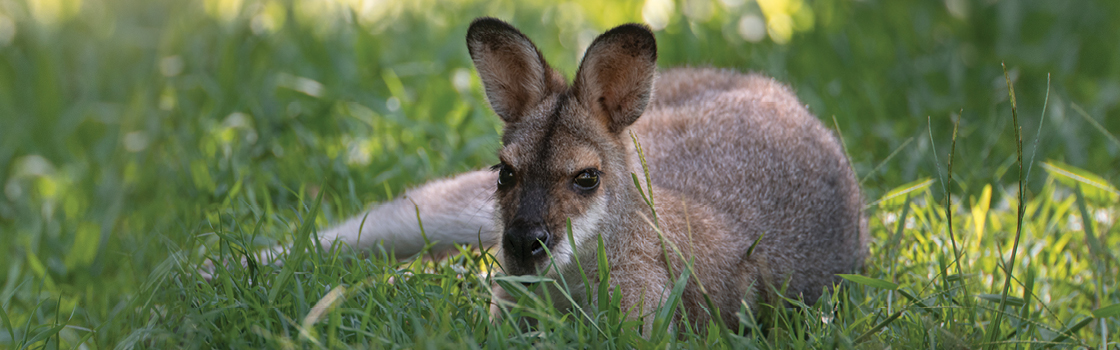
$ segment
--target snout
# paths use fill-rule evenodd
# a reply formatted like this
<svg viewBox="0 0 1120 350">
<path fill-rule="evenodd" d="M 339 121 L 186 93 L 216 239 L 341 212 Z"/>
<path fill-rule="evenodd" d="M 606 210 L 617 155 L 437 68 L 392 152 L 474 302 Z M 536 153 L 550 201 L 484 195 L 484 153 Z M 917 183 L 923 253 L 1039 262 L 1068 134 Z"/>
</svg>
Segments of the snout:
<svg viewBox="0 0 1120 350">
<path fill-rule="evenodd" d="M 512 225 L 505 230 L 503 237 L 503 248 L 508 257 L 520 264 L 531 266 L 539 258 L 545 255 L 545 247 L 550 247 L 550 236 L 546 227 L 542 224 L 522 224 L 520 225 Z"/>
</svg>

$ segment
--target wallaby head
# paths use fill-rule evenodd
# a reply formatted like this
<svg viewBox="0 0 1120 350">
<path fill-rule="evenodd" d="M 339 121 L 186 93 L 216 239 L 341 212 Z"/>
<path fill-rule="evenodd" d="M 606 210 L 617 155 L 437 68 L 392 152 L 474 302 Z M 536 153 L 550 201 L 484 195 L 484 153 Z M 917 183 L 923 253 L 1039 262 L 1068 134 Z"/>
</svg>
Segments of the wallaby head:
<svg viewBox="0 0 1120 350">
<path fill-rule="evenodd" d="M 641 116 L 650 100 L 656 67 L 656 43 L 652 32 L 643 25 L 627 24 L 612 29 L 596 38 L 588 48 L 571 86 L 548 64 L 534 44 L 522 33 L 507 23 L 493 18 L 479 18 L 472 23 L 467 34 L 468 49 L 484 86 L 491 107 L 505 123 L 499 164 L 493 168 L 499 173 L 495 197 L 502 235 L 499 255 L 506 273 L 517 275 L 542 273 L 549 260 L 546 248 L 558 264 L 566 264 L 573 253 L 567 240 L 567 220 L 571 219 L 574 238 L 579 241 L 592 237 L 605 217 L 612 195 L 632 189 L 626 155 L 630 138 L 624 131 Z"/>
</svg>

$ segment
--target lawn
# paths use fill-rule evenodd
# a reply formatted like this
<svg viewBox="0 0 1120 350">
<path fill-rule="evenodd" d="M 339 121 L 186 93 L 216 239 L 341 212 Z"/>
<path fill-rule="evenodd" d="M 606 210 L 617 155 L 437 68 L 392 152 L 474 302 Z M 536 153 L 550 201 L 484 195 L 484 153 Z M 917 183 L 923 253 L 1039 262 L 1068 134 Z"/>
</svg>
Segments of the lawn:
<svg viewBox="0 0 1120 350">
<path fill-rule="evenodd" d="M 1120 2 L 1114 1 L 671 0 L 546 2 L 542 1 L 202 0 L 0 0 L 0 348 L 523 348 L 1075 348 L 1120 349 L 1120 31 Z M 625 22 L 647 22 L 656 30 L 660 66 L 717 66 L 764 73 L 789 84 L 816 115 L 842 137 L 862 186 L 873 239 L 864 271 L 821 299 L 740 312 L 746 329 L 680 329 L 680 337 L 655 331 L 649 338 L 605 303 L 598 313 L 561 313 L 544 300 L 525 299 L 515 313 L 539 319 L 535 329 L 489 319 L 488 254 L 468 250 L 447 260 L 354 259 L 347 250 L 294 252 L 285 266 L 232 266 L 207 283 L 194 272 L 207 257 L 233 257 L 281 242 L 297 241 L 425 181 L 495 164 L 501 124 L 488 107 L 463 41 L 469 21 L 485 14 L 510 21 L 528 34 L 557 69 L 571 77 L 589 40 L 602 31 Z"/>
</svg>

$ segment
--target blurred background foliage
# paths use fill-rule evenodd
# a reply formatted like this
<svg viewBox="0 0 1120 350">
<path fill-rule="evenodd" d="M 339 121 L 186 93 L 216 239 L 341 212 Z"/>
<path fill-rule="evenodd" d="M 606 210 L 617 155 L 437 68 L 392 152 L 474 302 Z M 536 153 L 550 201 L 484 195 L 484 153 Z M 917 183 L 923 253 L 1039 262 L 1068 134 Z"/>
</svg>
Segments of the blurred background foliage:
<svg viewBox="0 0 1120 350">
<path fill-rule="evenodd" d="M 1027 157 L 1034 155 L 1035 130 L 1041 129 L 1036 159 L 1071 164 L 1116 184 L 1120 169 L 1120 55 L 1120 1 L 1008 0 L 1004 1 L 790 0 L 503 1 L 249 0 L 154 1 L 150 0 L 0 0 L 0 243 L 0 301 L 17 322 L 39 323 L 61 314 L 76 314 L 103 339 L 121 339 L 129 330 L 128 300 L 170 254 L 216 241 L 213 231 L 247 222 L 263 222 L 259 244 L 268 244 L 297 227 L 309 196 L 326 191 L 321 227 L 425 180 L 494 164 L 501 122 L 488 109 L 463 43 L 471 19 L 485 15 L 507 19 L 533 39 L 556 68 L 571 77 L 584 49 L 599 32 L 625 22 L 647 22 L 657 31 L 660 66 L 718 66 L 765 73 L 790 84 L 814 113 L 841 132 L 870 203 L 904 182 L 943 177 L 954 122 L 960 122 L 952 192 L 963 198 L 981 194 L 985 184 L 996 184 L 992 202 L 1006 207 L 1016 180 L 1011 108 L 1001 62 L 1014 82 Z M 1035 171 L 1030 188 L 1037 192 L 1046 173 Z"/>
</svg>

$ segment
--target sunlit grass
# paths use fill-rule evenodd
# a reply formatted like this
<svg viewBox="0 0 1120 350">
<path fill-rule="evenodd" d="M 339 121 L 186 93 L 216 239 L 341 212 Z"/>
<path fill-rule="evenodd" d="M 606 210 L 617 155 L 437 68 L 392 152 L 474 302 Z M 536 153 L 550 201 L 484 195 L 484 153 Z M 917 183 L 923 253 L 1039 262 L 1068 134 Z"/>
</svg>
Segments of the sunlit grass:
<svg viewBox="0 0 1120 350">
<path fill-rule="evenodd" d="M 1032 347 L 1115 347 L 1118 333 L 1120 214 L 1117 83 L 1120 47 L 1098 44 L 1118 42 L 1120 2 L 1100 1 L 1067 5 L 1039 0 L 1018 3 L 793 1 L 478 2 L 266 1 L 0 0 L 0 240 L 0 347 L 92 348 L 269 347 L 565 347 L 690 346 L 782 348 L 861 347 L 925 348 Z M 594 314 L 563 314 L 526 300 L 518 312 L 542 319 L 531 331 L 510 322 L 490 323 L 487 256 L 473 251 L 441 262 L 349 259 L 348 251 L 296 252 L 286 273 L 272 266 L 233 267 L 208 284 L 192 273 L 205 256 L 231 256 L 302 237 L 425 180 L 494 164 L 500 124 L 487 108 L 463 42 L 467 23 L 481 14 L 509 19 L 531 36 L 554 65 L 571 76 L 583 49 L 599 31 L 625 21 L 647 21 L 657 27 L 660 65 L 710 65 L 760 71 L 789 83 L 822 120 L 836 120 L 864 189 L 873 241 L 863 280 L 849 283 L 810 307 L 743 310 L 745 330 L 682 330 L 683 336 L 645 338 L 609 306 Z M 1009 93 L 999 62 L 1007 62 L 1023 130 L 1024 193 L 1022 231 L 1015 261 L 1010 260 L 1017 225 L 1018 167 Z M 1006 299 L 1003 294 L 1005 264 L 1015 264 Z M 780 16 L 789 16 L 790 30 L 779 28 Z"/>
</svg>

